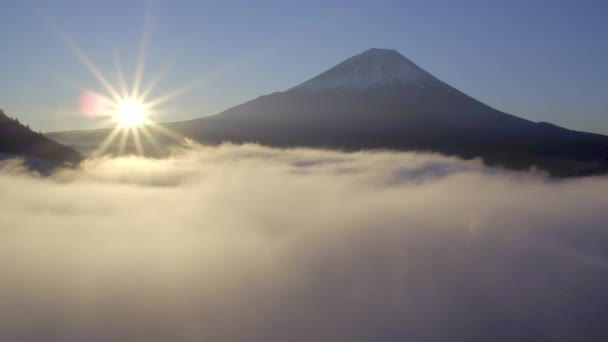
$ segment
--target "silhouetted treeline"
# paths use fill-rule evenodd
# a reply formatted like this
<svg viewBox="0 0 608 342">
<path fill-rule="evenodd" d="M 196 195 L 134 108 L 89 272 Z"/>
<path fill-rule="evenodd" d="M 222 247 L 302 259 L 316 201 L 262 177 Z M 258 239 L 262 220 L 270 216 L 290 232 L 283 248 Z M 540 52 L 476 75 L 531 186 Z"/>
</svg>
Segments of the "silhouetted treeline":
<svg viewBox="0 0 608 342">
<path fill-rule="evenodd" d="M 80 155 L 76 150 L 60 144 L 46 137 L 39 132 L 35 132 L 27 125 L 22 124 L 18 119 L 9 117 L 4 111 L 0 109 L 0 153 L 26 157 L 34 157 L 50 161 L 54 164 L 75 163 L 81 159 Z"/>
</svg>

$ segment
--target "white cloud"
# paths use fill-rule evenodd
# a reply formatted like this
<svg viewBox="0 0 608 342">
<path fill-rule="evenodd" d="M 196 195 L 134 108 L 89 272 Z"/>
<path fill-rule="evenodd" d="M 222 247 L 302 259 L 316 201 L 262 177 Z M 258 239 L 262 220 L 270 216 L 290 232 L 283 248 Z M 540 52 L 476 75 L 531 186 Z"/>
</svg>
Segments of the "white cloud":
<svg viewBox="0 0 608 342">
<path fill-rule="evenodd" d="M 223 147 L 198 147 L 163 160 L 132 158 L 88 160 L 81 169 L 40 177 L 27 173 L 13 162 L 3 164 L 0 180 L 0 341 L 356 341 L 441 340 L 592 339 L 607 333 L 601 322 L 608 313 L 608 261 L 608 178 L 556 181 L 532 174 L 518 174 L 485 168 L 480 162 L 409 153 L 345 153 L 304 149 L 282 150 L 249 145 Z"/>
</svg>

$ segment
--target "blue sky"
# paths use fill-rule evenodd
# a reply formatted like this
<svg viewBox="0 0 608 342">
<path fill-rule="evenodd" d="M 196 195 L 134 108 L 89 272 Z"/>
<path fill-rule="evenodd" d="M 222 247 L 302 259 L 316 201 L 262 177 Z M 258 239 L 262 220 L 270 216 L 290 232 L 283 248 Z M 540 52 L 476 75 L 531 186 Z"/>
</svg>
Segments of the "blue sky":
<svg viewBox="0 0 608 342">
<path fill-rule="evenodd" d="M 547 121 L 571 128 L 608 134 L 608 1 L 527 1 L 272 1 L 90 1 L 18 1 L 0 0 L 0 42 L 2 46 L 0 70 L 0 108 L 36 129 L 44 131 L 97 127 L 101 122 L 79 114 L 78 100 L 83 89 L 103 90 L 62 39 L 62 34 L 72 40 L 113 83 L 117 84 L 113 58 L 116 52 L 128 76 L 134 74 L 144 30 L 147 41 L 143 84 L 148 84 L 158 71 L 168 70 L 151 95 L 158 97 L 186 84 L 197 84 L 187 92 L 162 106 L 163 112 L 155 121 L 172 121 L 209 115 L 264 94 L 287 89 L 370 47 L 394 48 L 445 82 L 498 109 L 535 121 Z"/>
</svg>

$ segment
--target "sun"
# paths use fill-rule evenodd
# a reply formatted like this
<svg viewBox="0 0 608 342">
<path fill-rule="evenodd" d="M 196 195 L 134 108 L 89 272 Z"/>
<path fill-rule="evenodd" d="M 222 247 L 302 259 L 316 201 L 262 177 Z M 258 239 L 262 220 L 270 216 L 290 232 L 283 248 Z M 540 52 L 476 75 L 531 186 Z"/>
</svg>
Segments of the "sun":
<svg viewBox="0 0 608 342">
<path fill-rule="evenodd" d="M 117 104 L 115 112 L 115 116 L 119 124 L 123 126 L 128 127 L 139 126 L 145 123 L 147 119 L 147 111 L 145 106 L 143 103 L 136 100 L 129 99 L 129 100 L 122 101 Z"/>
</svg>

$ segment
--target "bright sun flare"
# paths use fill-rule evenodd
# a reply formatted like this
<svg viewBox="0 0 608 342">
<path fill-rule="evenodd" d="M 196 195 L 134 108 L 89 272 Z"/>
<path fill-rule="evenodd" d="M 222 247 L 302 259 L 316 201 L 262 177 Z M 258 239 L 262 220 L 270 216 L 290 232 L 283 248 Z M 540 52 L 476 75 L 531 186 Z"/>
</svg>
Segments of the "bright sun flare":
<svg viewBox="0 0 608 342">
<path fill-rule="evenodd" d="M 117 121 L 123 126 L 131 127 L 134 126 L 138 126 L 142 124 L 146 121 L 146 115 L 147 115 L 145 106 L 142 103 L 135 100 L 127 100 L 118 104 L 115 114 Z"/>
</svg>

